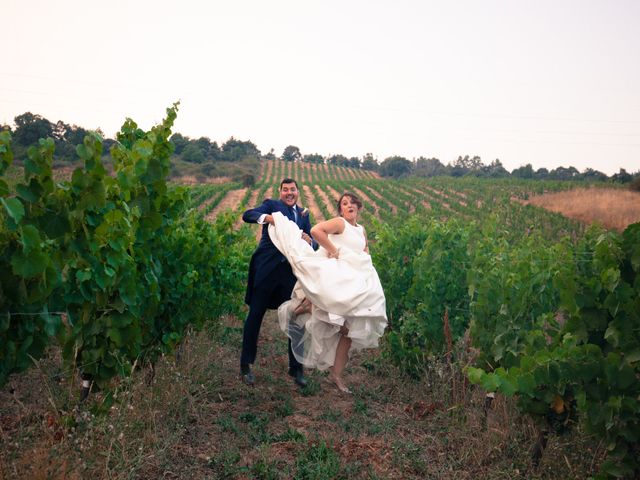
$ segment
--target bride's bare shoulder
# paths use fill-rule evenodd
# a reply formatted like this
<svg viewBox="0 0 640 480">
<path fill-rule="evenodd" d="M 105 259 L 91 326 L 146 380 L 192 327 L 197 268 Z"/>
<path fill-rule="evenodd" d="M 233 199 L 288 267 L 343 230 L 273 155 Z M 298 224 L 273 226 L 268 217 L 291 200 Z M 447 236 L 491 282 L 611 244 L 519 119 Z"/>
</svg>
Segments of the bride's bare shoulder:
<svg viewBox="0 0 640 480">
<path fill-rule="evenodd" d="M 339 234 L 344 232 L 345 226 L 345 220 L 341 217 L 335 217 L 328 220 L 318 223 L 311 229 L 316 231 L 320 230 L 328 234 Z"/>
</svg>

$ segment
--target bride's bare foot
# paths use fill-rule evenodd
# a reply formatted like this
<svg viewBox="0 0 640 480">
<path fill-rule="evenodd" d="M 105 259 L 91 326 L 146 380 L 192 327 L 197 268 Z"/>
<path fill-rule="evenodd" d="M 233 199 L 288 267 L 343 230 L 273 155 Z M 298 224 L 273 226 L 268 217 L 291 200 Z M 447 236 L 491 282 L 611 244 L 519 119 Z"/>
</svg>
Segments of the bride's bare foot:
<svg viewBox="0 0 640 480">
<path fill-rule="evenodd" d="M 329 381 L 331 381 L 342 393 L 351 394 L 352 392 L 346 385 L 343 381 L 341 377 L 337 377 L 331 372 L 328 376 Z"/>
</svg>

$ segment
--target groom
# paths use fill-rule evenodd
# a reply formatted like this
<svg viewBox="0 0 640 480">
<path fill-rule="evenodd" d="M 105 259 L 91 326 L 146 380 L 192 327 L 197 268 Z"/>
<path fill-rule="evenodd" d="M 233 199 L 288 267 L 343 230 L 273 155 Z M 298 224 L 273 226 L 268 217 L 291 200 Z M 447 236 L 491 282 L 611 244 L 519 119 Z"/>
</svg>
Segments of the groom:
<svg viewBox="0 0 640 480">
<path fill-rule="evenodd" d="M 296 181 L 290 178 L 286 178 L 281 181 L 279 192 L 279 200 L 267 199 L 258 207 L 245 211 L 242 218 L 245 222 L 262 224 L 262 234 L 259 244 L 250 261 L 248 280 L 245 301 L 249 306 L 249 312 L 244 325 L 242 349 L 240 364 L 242 379 L 247 385 L 254 385 L 255 378 L 250 366 L 256 359 L 258 337 L 263 317 L 267 309 L 277 309 L 281 304 L 290 299 L 296 279 L 288 262 L 271 241 L 268 232 L 268 224 L 274 224 L 272 213 L 279 212 L 297 224 L 302 231 L 302 238 L 312 245 L 310 234 L 311 225 L 308 216 L 296 205 L 299 194 Z M 289 375 L 293 377 L 296 384 L 302 387 L 306 386 L 302 365 L 298 362 L 293 354 L 290 339 L 288 348 L 289 358 Z"/>
</svg>

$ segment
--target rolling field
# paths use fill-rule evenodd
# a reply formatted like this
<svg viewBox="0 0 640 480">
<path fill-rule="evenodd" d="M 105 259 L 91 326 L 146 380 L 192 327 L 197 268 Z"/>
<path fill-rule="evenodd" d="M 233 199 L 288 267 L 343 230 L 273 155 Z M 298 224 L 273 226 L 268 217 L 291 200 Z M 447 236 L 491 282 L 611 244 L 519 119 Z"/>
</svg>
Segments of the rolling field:
<svg viewBox="0 0 640 480">
<path fill-rule="evenodd" d="M 600 472 L 634 472 L 638 444 L 632 434 L 638 424 L 637 387 L 636 275 L 637 230 L 624 224 L 637 221 L 634 197 L 627 216 L 610 231 L 588 224 L 622 208 L 623 191 L 592 189 L 569 201 L 578 191 L 573 183 L 441 178 L 389 180 L 364 171 L 331 166 L 265 161 L 254 185 L 244 186 L 231 182 L 164 186 L 164 182 L 143 169 L 135 176 L 124 161 L 120 177 L 107 178 L 95 163 L 73 178 L 72 188 L 51 185 L 46 168 L 32 176 L 52 191 L 46 208 L 20 210 L 19 202 L 35 202 L 25 191 L 2 200 L 17 229 L 8 220 L 3 234 L 11 255 L 30 247 L 50 263 L 42 275 L 16 267 L 25 291 L 44 292 L 45 307 L 24 302 L 11 308 L 3 334 L 17 346 L 38 340 L 41 351 L 2 349 L 5 384 L 0 391 L 0 473 L 3 478 L 446 478 L 586 478 Z M 319 372 L 309 372 L 310 386 L 298 391 L 286 375 L 286 345 L 272 312 L 265 317 L 256 372 L 258 385 L 249 389 L 238 380 L 237 361 L 245 312 L 242 300 L 247 264 L 260 228 L 239 221 L 244 210 L 277 195 L 278 182 L 286 176 L 299 180 L 301 206 L 309 208 L 313 223 L 336 216 L 335 199 L 347 189 L 362 197 L 365 207 L 361 217 L 386 295 L 390 327 L 379 349 L 354 356 L 345 377 L 355 394 L 341 396 Z M 56 209 L 65 198 L 72 233 L 57 236 L 37 215 Z M 587 218 L 568 211 L 568 204 L 584 205 L 591 200 L 606 207 L 600 215 L 593 206 Z M 91 393 L 83 403 L 78 401 L 78 375 L 90 372 Z M 44 323 L 29 323 L 20 316 L 31 312 Z"/>
</svg>

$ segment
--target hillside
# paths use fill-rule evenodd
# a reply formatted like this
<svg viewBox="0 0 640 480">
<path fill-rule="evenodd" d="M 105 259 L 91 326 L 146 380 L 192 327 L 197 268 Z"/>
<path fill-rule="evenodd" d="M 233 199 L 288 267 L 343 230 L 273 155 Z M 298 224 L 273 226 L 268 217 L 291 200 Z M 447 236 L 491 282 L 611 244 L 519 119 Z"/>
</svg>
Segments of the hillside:
<svg viewBox="0 0 640 480">
<path fill-rule="evenodd" d="M 638 373 L 638 223 L 620 233 L 585 224 L 529 204 L 536 197 L 571 191 L 575 183 L 445 177 L 385 180 L 360 170 L 277 161 L 263 162 L 250 181 L 185 186 L 166 182 L 170 169 L 168 138 L 175 111 L 168 110 L 165 122 L 150 133 L 126 129 L 115 153 L 122 159 L 109 174 L 101 164 L 99 139 L 89 137 L 78 151 L 85 159 L 84 167 L 73 172 L 70 181 L 51 178 L 52 141 L 43 142 L 26 168 L 26 186 L 15 173 L 2 178 L 2 226 L 0 231 L 3 315 L 0 324 L 0 475 L 10 478 L 548 478 L 585 478 L 599 473 L 631 477 L 640 470 L 636 433 L 640 415 Z M 357 220 L 366 227 L 372 259 L 384 288 L 389 325 L 379 349 L 354 356 L 345 377 L 355 394 L 339 395 L 320 372 L 309 372 L 310 386 L 298 391 L 285 374 L 286 344 L 272 313 L 265 320 L 255 372 L 259 383 L 251 389 L 239 381 L 237 360 L 245 308 L 242 301 L 248 264 L 259 228 L 239 221 L 241 211 L 275 195 L 283 177 L 296 177 L 302 186 L 300 204 L 309 207 L 313 223 L 336 215 L 334 199 L 346 189 L 358 194 L 366 205 Z M 11 164 L 9 136 L 2 135 L 0 174 Z"/>
</svg>

